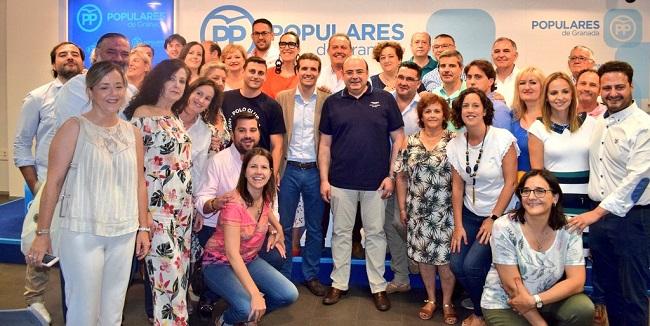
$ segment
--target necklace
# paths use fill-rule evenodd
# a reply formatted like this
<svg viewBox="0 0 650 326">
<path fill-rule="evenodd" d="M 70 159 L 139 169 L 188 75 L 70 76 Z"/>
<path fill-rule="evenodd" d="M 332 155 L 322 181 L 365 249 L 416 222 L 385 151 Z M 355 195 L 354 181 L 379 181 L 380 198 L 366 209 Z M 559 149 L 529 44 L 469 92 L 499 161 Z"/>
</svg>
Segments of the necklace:
<svg viewBox="0 0 650 326">
<path fill-rule="evenodd" d="M 259 205 L 256 204 L 256 201 L 252 201 L 251 203 L 247 203 L 247 207 L 250 208 L 252 207 L 256 209 L 256 219 L 259 220 L 259 218 L 261 215 L 262 211 L 263 201 L 261 200 L 259 200 Z"/>
<path fill-rule="evenodd" d="M 529 228 L 529 233 L 533 236 L 534 240 L 536 243 L 536 251 L 541 252 L 543 245 L 547 239 L 550 233 L 545 228 L 542 232 L 542 233 L 541 237 L 537 237 L 531 228 Z"/>
<path fill-rule="evenodd" d="M 465 133 L 466 139 L 466 172 L 472 180 L 472 203 L 475 204 L 475 193 L 476 177 L 483 151 L 483 147 L 485 143 L 485 138 L 487 134 L 487 126 L 486 130 L 483 136 L 478 156 L 473 168 L 470 168 L 469 157 L 469 141 L 468 132 Z"/>
</svg>

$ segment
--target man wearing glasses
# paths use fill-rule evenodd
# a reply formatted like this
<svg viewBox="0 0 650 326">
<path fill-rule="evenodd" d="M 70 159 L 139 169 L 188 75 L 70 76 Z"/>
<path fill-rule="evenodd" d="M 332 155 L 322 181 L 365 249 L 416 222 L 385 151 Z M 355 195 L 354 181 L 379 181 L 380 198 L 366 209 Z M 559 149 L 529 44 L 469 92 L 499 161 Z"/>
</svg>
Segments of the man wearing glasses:
<svg viewBox="0 0 650 326">
<path fill-rule="evenodd" d="M 589 69 L 594 69 L 595 65 L 595 62 L 593 58 L 593 51 L 589 48 L 582 45 L 578 45 L 573 47 L 568 58 L 568 66 L 575 84 L 581 71 Z"/>
<path fill-rule="evenodd" d="M 429 72 L 423 70 L 421 75 L 422 85 L 430 92 L 442 85 L 442 81 L 439 70 L 439 64 L 440 56 L 444 51 L 449 50 L 456 50 L 455 40 L 451 35 L 445 34 L 439 34 L 435 36 L 432 48 L 432 52 L 435 58 L 438 63 L 438 67 L 437 67 Z M 461 75 L 461 79 L 465 80 L 464 75 Z"/>
<path fill-rule="evenodd" d="M 272 23 L 268 19 L 262 18 L 254 20 L 252 27 L 252 33 L 251 35 L 255 48 L 249 53 L 248 57 L 256 56 L 262 58 L 266 61 L 267 67 L 275 67 L 275 62 L 279 56 L 279 49 L 273 46 L 274 35 Z"/>
<path fill-rule="evenodd" d="M 388 247 L 391 254 L 391 269 L 394 274 L 394 279 L 387 284 L 386 291 L 388 294 L 398 292 L 406 292 L 410 290 L 409 267 L 407 254 L 406 235 L 406 227 L 400 222 L 399 208 L 396 202 L 395 196 L 391 196 L 386 201 L 385 219 L 384 230 L 386 234 Z M 401 113 L 404 124 L 404 128 L 405 138 L 419 130 L 416 107 L 420 99 L 418 92 L 420 85 L 421 68 L 414 62 L 408 61 L 402 63 L 398 70 L 395 90 L 391 93 L 394 97 Z"/>
<path fill-rule="evenodd" d="M 495 66 L 497 75 L 495 82 L 497 87 L 497 91 L 503 96 L 508 107 L 511 107 L 514 96 L 515 80 L 520 70 L 515 65 L 518 55 L 516 43 L 512 39 L 505 37 L 498 37 L 493 44 L 492 53 L 492 61 Z"/>
</svg>

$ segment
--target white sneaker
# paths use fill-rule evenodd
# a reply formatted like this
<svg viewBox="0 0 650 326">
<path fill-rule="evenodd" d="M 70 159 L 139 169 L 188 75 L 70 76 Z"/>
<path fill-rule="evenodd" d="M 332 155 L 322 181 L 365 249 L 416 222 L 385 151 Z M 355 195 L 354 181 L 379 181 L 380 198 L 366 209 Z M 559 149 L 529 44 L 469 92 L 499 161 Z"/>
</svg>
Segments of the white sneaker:
<svg viewBox="0 0 650 326">
<path fill-rule="evenodd" d="M 48 324 L 51 323 L 51 317 L 45 306 L 42 302 L 37 302 L 30 305 L 30 307 L 40 315 Z"/>
</svg>

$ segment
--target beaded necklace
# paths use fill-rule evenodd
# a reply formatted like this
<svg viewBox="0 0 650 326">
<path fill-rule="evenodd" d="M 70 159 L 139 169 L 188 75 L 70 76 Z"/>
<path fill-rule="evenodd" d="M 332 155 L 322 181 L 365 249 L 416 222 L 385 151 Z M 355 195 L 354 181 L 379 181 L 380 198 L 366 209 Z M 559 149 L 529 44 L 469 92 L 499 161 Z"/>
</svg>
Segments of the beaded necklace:
<svg viewBox="0 0 650 326">
<path fill-rule="evenodd" d="M 485 139 L 488 131 L 486 126 L 486 130 L 483 136 L 477 159 L 472 169 L 469 162 L 469 140 L 468 133 L 465 133 L 466 139 L 466 168 L 465 170 L 469 176 L 472 180 L 472 204 L 475 204 L 475 193 L 476 177 L 483 151 L 483 147 L 485 143 Z"/>
</svg>

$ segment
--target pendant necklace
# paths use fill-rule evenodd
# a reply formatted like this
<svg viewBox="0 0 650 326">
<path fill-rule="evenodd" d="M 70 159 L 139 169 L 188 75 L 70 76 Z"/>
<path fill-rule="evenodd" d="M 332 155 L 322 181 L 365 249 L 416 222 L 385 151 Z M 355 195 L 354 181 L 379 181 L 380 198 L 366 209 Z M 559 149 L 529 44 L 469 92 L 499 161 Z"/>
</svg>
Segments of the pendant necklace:
<svg viewBox="0 0 650 326">
<path fill-rule="evenodd" d="M 472 180 L 472 204 L 475 204 L 475 193 L 476 177 L 483 151 L 483 147 L 485 142 L 485 138 L 488 131 L 486 125 L 486 130 L 484 134 L 478 156 L 473 168 L 470 167 L 469 158 L 469 139 L 468 132 L 465 133 L 466 139 L 466 172 Z"/>
</svg>

